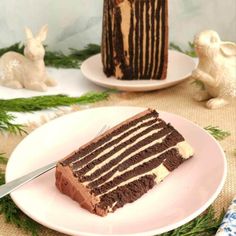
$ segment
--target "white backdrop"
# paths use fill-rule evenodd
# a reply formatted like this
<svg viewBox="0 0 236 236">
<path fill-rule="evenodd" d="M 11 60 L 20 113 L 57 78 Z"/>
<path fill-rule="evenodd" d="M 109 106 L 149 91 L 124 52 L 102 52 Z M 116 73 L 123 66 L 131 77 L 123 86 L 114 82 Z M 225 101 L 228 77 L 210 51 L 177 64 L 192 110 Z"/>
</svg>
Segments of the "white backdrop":
<svg viewBox="0 0 236 236">
<path fill-rule="evenodd" d="M 103 0 L 0 0 L 0 47 L 4 47 L 12 44 L 18 41 L 24 40 L 23 26 L 27 25 L 35 31 L 43 24 L 48 23 L 49 27 L 49 35 L 46 43 L 48 44 L 50 49 L 55 50 L 59 49 L 65 51 L 69 47 L 80 48 L 89 43 L 100 43 L 101 33 L 101 26 L 102 8 Z M 195 33 L 203 29 L 213 29 L 218 31 L 223 39 L 228 40 L 236 41 L 236 29 L 235 25 L 236 19 L 236 0 L 169 0 L 170 9 L 169 13 L 170 17 L 170 41 L 174 42 L 183 47 L 187 42 L 192 40 Z"/>
</svg>

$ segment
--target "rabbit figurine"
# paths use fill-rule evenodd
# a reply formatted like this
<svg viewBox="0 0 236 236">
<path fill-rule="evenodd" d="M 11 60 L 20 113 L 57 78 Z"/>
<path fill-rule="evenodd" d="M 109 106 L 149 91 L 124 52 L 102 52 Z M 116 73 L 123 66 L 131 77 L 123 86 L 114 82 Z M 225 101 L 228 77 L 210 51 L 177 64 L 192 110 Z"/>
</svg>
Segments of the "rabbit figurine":
<svg viewBox="0 0 236 236">
<path fill-rule="evenodd" d="M 197 94 L 194 98 L 198 101 L 202 101 L 207 100 L 206 106 L 210 109 L 216 109 L 228 104 L 231 99 L 236 97 L 236 44 L 231 42 L 222 42 L 217 32 L 210 30 L 206 30 L 196 35 L 194 40 L 195 50 L 199 58 L 199 62 L 198 66 L 192 73 L 192 77 L 197 80 L 203 82 L 205 89 Z"/>
<path fill-rule="evenodd" d="M 47 24 L 41 28 L 38 34 L 34 37 L 30 29 L 26 27 L 25 29 L 26 37 L 27 41 L 24 50 L 24 56 L 18 53 L 14 52 L 8 52 L 3 55 L 0 59 L 0 84 L 4 86 L 16 89 L 26 88 L 27 89 L 39 91 L 47 91 L 47 86 L 56 86 L 56 81 L 48 76 L 45 66 L 44 61 L 45 50 L 42 43 L 46 38 L 48 30 Z"/>
</svg>

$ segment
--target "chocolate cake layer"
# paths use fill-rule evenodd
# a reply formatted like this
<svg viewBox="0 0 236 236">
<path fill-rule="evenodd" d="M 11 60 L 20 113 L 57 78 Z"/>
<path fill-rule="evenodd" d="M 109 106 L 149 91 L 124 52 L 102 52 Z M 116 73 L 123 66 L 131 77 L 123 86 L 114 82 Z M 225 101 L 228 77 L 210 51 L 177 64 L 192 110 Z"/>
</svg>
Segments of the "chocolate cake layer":
<svg viewBox="0 0 236 236">
<path fill-rule="evenodd" d="M 84 156 L 90 153 L 91 153 L 97 148 L 102 145 L 106 142 L 111 141 L 112 137 L 120 135 L 123 131 L 127 130 L 129 127 L 133 127 L 140 122 L 140 125 L 142 125 L 141 122 L 145 122 L 154 120 L 158 119 L 158 113 L 154 110 L 148 110 L 139 114 L 133 118 L 121 123 L 103 134 L 103 135 L 98 138 L 96 138 L 89 143 L 80 148 L 74 153 L 71 154 L 70 157 L 66 157 L 62 162 L 63 165 L 67 165 L 80 160 Z"/>
<path fill-rule="evenodd" d="M 112 75 L 119 79 L 126 80 L 147 80 L 154 79 L 159 80 L 166 79 L 168 58 L 168 0 L 104 0 L 103 24 L 102 41 L 102 48 L 101 50 L 104 73 L 109 77 Z"/>
<path fill-rule="evenodd" d="M 172 171 L 193 155 L 193 150 L 178 131 L 169 124 L 167 124 L 158 117 L 158 113 L 154 110 L 149 109 L 119 124 L 83 146 L 68 156 L 57 165 L 56 176 L 56 185 L 61 192 L 69 196 L 76 201 L 83 207 L 94 213 L 102 216 L 114 211 L 118 208 L 139 198 L 156 184 L 161 181 Z"/>
</svg>

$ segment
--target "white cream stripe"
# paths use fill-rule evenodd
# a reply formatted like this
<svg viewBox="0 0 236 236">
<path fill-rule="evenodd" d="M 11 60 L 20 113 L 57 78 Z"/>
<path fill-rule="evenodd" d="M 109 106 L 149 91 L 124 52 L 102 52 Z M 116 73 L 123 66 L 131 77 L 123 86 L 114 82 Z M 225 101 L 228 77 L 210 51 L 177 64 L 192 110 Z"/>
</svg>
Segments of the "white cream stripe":
<svg viewBox="0 0 236 236">
<path fill-rule="evenodd" d="M 143 174 L 141 174 L 137 176 L 131 178 L 112 188 L 106 192 L 101 193 L 103 194 L 97 195 L 98 198 L 101 198 L 102 195 L 108 194 L 114 190 L 118 187 L 120 187 L 128 184 L 145 176 L 155 174 L 155 176 L 157 172 L 158 174 L 158 168 L 162 165 L 161 163 L 158 167 L 150 171 Z M 157 180 L 158 182 L 158 178 L 157 176 L 156 182 L 158 183 Z"/>
<path fill-rule="evenodd" d="M 102 195 L 108 194 L 110 192 L 114 190 L 118 187 L 123 186 L 140 178 L 146 175 L 150 175 L 155 174 L 157 176 L 157 180 L 158 182 L 158 177 L 157 175 L 158 169 L 161 166 L 159 165 L 158 167 L 150 171 L 143 174 L 138 175 L 125 181 L 120 184 L 117 185 L 106 192 L 103 193 L 97 196 L 100 197 Z M 157 155 L 154 155 L 145 160 L 141 163 L 138 164 L 140 165 L 146 162 L 156 158 L 163 154 L 164 153 L 171 149 L 177 149 L 179 152 L 179 146 L 183 147 L 184 146 L 189 146 L 187 145 L 186 145 L 186 141 L 183 141 L 174 146 L 169 148 L 162 152 Z M 191 149 L 192 151 L 190 152 L 189 150 L 188 155 L 190 156 L 185 156 L 185 160 L 186 159 L 190 158 L 193 154 L 193 149 Z M 161 163 L 164 163 L 165 159 L 164 161 Z M 131 169 L 133 169 L 133 165 L 132 167 Z M 130 168 L 128 169 L 130 170 Z M 128 171 L 127 169 L 126 171 Z M 123 172 L 122 174 L 124 174 Z"/>
<path fill-rule="evenodd" d="M 155 169 L 152 174 L 155 174 L 156 177 L 155 180 L 156 183 L 160 183 L 163 179 L 169 175 L 170 173 L 166 167 L 162 164 L 158 166 L 159 167 Z M 117 202 L 116 200 L 112 205 L 110 208 L 108 205 L 108 209 L 111 213 L 112 212 L 114 207 L 116 206 Z M 140 176 L 142 177 L 146 175 L 145 173 L 144 175 Z"/>
<path fill-rule="evenodd" d="M 136 144 L 140 141 L 158 132 L 164 128 L 159 128 L 161 129 L 157 129 L 153 130 L 145 135 L 142 136 L 137 139 L 136 140 L 136 141 L 128 145 L 126 145 L 125 149 L 122 149 L 118 151 L 113 155 L 109 158 L 108 158 L 99 164 L 98 164 L 95 166 L 90 170 L 86 173 L 86 176 L 90 175 L 95 171 L 98 169 L 99 169 L 104 165 L 105 165 L 120 155 L 126 150 L 130 148 Z M 148 129 L 153 126 L 149 126 L 151 127 L 145 127 L 139 130 L 141 132 L 135 132 L 128 136 L 118 144 L 112 147 L 110 147 L 104 151 L 99 154 L 96 159 L 93 159 L 91 162 L 99 158 L 101 156 L 111 151 L 112 150 L 122 142 L 129 140 L 129 139 L 135 135 L 136 135 L 147 129 Z"/>
<path fill-rule="evenodd" d="M 150 143 L 140 148 L 134 152 L 124 158 L 121 163 L 119 163 L 116 165 L 111 168 L 113 169 L 110 169 L 103 173 L 103 175 L 98 177 L 91 182 L 98 180 L 97 179 L 102 177 L 108 173 L 108 172 L 113 170 L 114 169 L 119 165 L 123 164 L 126 161 L 131 157 L 136 154 L 152 146 L 153 145 L 155 145 L 159 143 L 163 143 L 162 142 L 166 137 L 167 136 L 169 135 L 169 133 L 164 136 L 156 140 L 154 140 Z M 105 180 L 107 181 L 101 184 L 105 184 L 105 183 L 110 181 L 112 178 L 114 174 L 116 178 L 117 175 L 120 175 L 116 173 L 118 172 L 120 173 L 128 170 L 123 170 L 125 171 L 119 171 L 115 172 L 108 180 Z M 140 162 L 135 165 L 136 166 L 140 165 Z M 132 169 L 134 165 L 133 165 L 128 169 Z M 99 184 L 98 187 L 100 186 Z M 123 150 L 125 150 L 124 148 Z M 147 160 L 146 158 L 145 160 Z"/>
<path fill-rule="evenodd" d="M 123 171 L 117 171 L 114 175 L 112 179 L 112 177 L 110 178 L 106 181 L 101 184 L 102 185 L 100 185 L 96 187 L 100 187 L 100 186 L 105 184 L 110 181 L 111 181 L 118 176 L 119 176 L 133 169 L 138 166 L 143 164 L 156 158 L 160 156 L 166 152 L 173 148 L 176 148 L 176 146 L 173 146 L 165 150 L 164 151 L 157 154 L 153 155 L 148 158 L 142 160 L 141 162 L 137 163 L 136 164 L 131 166 Z"/>
<path fill-rule="evenodd" d="M 145 123 L 150 121 L 154 121 L 157 120 L 158 122 L 154 124 L 157 124 L 161 122 L 160 120 L 155 117 L 150 117 L 152 118 L 149 118 L 137 123 L 136 125 L 131 127 L 124 132 L 121 133 L 115 136 L 114 136 L 109 140 L 97 148 L 93 150 L 89 153 L 84 156 L 81 157 L 85 158 L 93 152 L 94 152 L 103 147 L 108 143 L 122 136 L 123 134 L 124 136 L 124 133 L 128 132 L 132 129 L 136 128 L 141 125 Z M 78 160 L 77 160 L 71 163 L 73 164 L 73 165 L 77 163 L 78 162 L 82 161 L 84 159 L 80 159 Z"/>
</svg>

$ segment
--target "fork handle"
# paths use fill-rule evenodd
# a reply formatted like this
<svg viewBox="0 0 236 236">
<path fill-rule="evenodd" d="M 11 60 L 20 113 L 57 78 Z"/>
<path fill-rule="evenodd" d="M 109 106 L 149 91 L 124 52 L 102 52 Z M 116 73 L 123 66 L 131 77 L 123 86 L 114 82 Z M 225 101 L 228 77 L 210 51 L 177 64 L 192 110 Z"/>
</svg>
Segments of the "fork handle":
<svg viewBox="0 0 236 236">
<path fill-rule="evenodd" d="M 53 162 L 32 172 L 29 173 L 6 184 L 0 186 L 0 198 L 4 197 L 5 196 L 13 191 L 17 189 L 24 184 L 32 180 L 50 170 L 56 167 L 57 162 Z M 101 134 L 106 130 L 109 129 L 109 126 L 105 125 L 101 129 L 96 136 L 97 136 Z"/>
<path fill-rule="evenodd" d="M 0 186 L 0 198 L 4 197 L 5 196 L 18 188 L 24 184 L 30 181 L 39 176 L 52 169 L 56 167 L 57 162 L 53 162 L 32 172 L 29 173 L 21 177 L 9 182 L 5 184 Z"/>
</svg>

